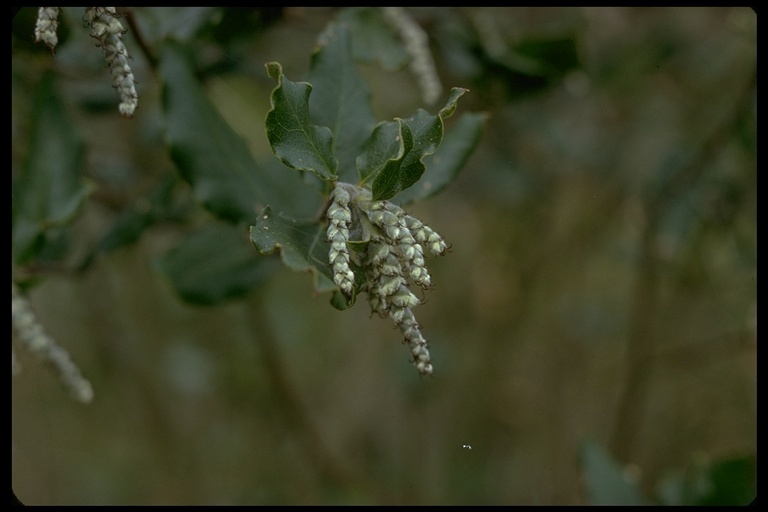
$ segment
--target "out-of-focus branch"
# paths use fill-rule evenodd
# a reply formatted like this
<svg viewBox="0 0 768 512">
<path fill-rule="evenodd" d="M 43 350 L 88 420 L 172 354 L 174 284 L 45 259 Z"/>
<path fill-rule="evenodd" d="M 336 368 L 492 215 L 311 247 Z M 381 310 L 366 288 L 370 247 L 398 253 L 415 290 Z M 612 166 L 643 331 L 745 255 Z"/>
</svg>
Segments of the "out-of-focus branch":
<svg viewBox="0 0 768 512">
<path fill-rule="evenodd" d="M 611 446 L 613 454 L 620 462 L 630 462 L 646 408 L 647 384 L 658 348 L 649 334 L 653 321 L 659 283 L 660 262 L 655 250 L 657 236 L 660 222 L 665 216 L 670 205 L 686 190 L 699 180 L 707 169 L 707 165 L 727 142 L 734 128 L 750 110 L 756 86 L 756 73 L 753 73 L 737 96 L 730 111 L 702 143 L 698 150 L 686 164 L 681 167 L 666 185 L 655 194 L 648 197 L 644 208 L 647 220 L 644 224 L 640 243 L 638 266 L 634 288 L 626 357 L 626 368 L 621 394 L 619 400 Z"/>
<path fill-rule="evenodd" d="M 656 194 L 648 199 L 648 211 L 650 223 L 654 224 L 665 215 L 667 208 L 697 181 L 714 157 L 727 142 L 734 128 L 750 110 L 756 91 L 756 71 L 754 71 L 738 94 L 731 110 L 704 141 L 696 152 L 674 175 Z"/>
<path fill-rule="evenodd" d="M 359 488 L 365 483 L 348 466 L 341 462 L 328 446 L 303 404 L 287 373 L 269 326 L 269 320 L 265 317 L 263 304 L 258 296 L 252 303 L 254 304 L 253 313 L 249 317 L 253 327 L 252 332 L 258 333 L 256 341 L 261 351 L 264 362 L 264 368 L 271 383 L 275 396 L 274 403 L 283 417 L 287 426 L 304 449 L 308 457 L 315 467 L 321 481 L 325 485 L 342 489 Z"/>
<path fill-rule="evenodd" d="M 153 71 L 157 70 L 158 59 L 145 40 L 139 27 L 136 21 L 132 9 L 125 9 L 123 13 L 131 30 L 132 35 L 148 62 Z"/>
</svg>

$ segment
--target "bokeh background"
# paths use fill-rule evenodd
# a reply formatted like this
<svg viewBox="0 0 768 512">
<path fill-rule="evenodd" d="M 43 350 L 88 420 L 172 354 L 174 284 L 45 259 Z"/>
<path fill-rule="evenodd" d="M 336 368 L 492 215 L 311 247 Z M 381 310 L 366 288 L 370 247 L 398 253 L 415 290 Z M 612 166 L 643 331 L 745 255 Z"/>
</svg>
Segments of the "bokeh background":
<svg viewBox="0 0 768 512">
<path fill-rule="evenodd" d="M 64 9 L 57 55 L 32 40 L 36 9 L 22 9 L 12 22 L 12 162 L 15 177 L 27 153 L 34 90 L 46 69 L 56 72 L 58 90 L 86 145 L 86 173 L 98 187 L 68 231 L 60 260 L 16 269 L 44 279 L 28 293 L 39 318 L 94 385 L 96 398 L 89 406 L 70 401 L 53 372 L 21 348 L 15 350 L 23 370 L 12 381 L 12 481 L 15 494 L 26 504 L 427 504 L 747 503 L 754 497 L 756 464 L 756 14 L 749 8 L 410 8 L 409 12 L 426 31 L 444 87 L 468 87 L 458 110 L 489 113 L 483 137 L 456 181 L 441 194 L 407 208 L 451 242 L 451 253 L 428 261 L 435 287 L 416 311 L 437 368 L 433 379 L 418 376 L 391 322 L 372 316 L 364 302 L 345 312 L 330 307 L 328 294 L 314 293 L 310 276 L 274 264 L 268 277 L 252 292 L 212 307 L 182 301 L 156 263 L 195 226 L 212 221 L 180 183 L 173 190 L 179 214 L 145 227 L 134 242 L 107 252 L 92 252 L 124 211 L 142 203 L 156 184 L 175 172 L 163 141 L 158 81 L 130 28 L 125 36 L 139 83 L 140 109 L 131 121 L 120 118 L 103 57 L 83 27 L 80 9 Z M 133 8 L 136 24 L 150 41 L 153 32 L 176 31 L 196 45 L 203 84 L 221 113 L 260 159 L 270 157 L 263 124 L 274 82 L 264 72 L 265 61 L 280 61 L 288 78 L 304 75 L 318 34 L 340 11 L 332 8 L 213 8 Z M 362 63 L 378 118 L 406 117 L 423 104 L 412 73 Z"/>
</svg>

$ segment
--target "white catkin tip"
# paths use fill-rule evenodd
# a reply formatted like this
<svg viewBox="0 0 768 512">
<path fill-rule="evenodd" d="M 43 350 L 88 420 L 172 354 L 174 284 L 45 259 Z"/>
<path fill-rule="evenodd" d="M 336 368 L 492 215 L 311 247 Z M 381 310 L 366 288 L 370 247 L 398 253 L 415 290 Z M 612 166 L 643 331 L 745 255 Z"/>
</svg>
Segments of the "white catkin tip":
<svg viewBox="0 0 768 512">
<path fill-rule="evenodd" d="M 22 345 L 29 351 L 35 354 L 55 369 L 63 386 L 69 390 L 71 396 L 80 402 L 87 403 L 93 399 L 93 390 L 91 385 L 82 375 L 67 351 L 46 334 L 42 324 L 37 320 L 29 302 L 20 293 L 16 285 L 12 282 L 12 325 Z"/>
<path fill-rule="evenodd" d="M 40 7 L 38 11 L 38 16 L 35 29 L 35 41 L 44 43 L 53 51 L 58 42 L 57 34 L 59 7 Z"/>
<path fill-rule="evenodd" d="M 417 370 L 423 375 L 432 375 L 433 371 L 433 368 L 431 364 L 427 362 L 421 361 L 417 361 L 416 366 Z"/>
<path fill-rule="evenodd" d="M 72 397 L 79 402 L 85 404 L 91 403 L 94 397 L 94 393 L 93 389 L 91 385 L 88 381 L 81 380 L 77 386 L 73 387 L 70 391 Z"/>
</svg>

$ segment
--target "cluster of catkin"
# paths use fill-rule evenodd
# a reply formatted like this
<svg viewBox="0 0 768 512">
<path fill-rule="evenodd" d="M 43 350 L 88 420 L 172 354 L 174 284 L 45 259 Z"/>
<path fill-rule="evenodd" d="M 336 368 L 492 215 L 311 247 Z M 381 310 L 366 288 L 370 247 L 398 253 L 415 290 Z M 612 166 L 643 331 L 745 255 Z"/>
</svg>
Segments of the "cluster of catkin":
<svg viewBox="0 0 768 512">
<path fill-rule="evenodd" d="M 354 259 L 365 275 L 364 290 L 367 294 L 372 311 L 382 316 L 391 318 L 401 331 L 410 350 L 413 364 L 422 375 L 432 375 L 433 369 L 427 343 L 411 310 L 421 302 L 410 288 L 411 283 L 424 289 L 431 286 L 431 278 L 425 263 L 425 250 L 435 255 L 443 255 L 448 247 L 439 234 L 395 204 L 385 200 L 372 200 L 370 190 L 338 181 L 331 195 L 331 201 L 327 211 L 328 226 L 327 237 L 330 244 L 329 259 L 334 281 L 341 291 L 350 297 L 354 293 L 355 275 L 349 263 Z M 360 251 L 350 251 L 350 241 L 360 247 Z"/>
<path fill-rule="evenodd" d="M 86 7 L 83 20 L 90 29 L 90 34 L 97 42 L 97 46 L 101 47 L 112 76 L 114 87 L 117 91 L 120 99 L 119 111 L 123 116 L 131 117 L 138 105 L 138 96 L 135 85 L 135 78 L 129 61 L 130 57 L 122 38 L 126 31 L 119 19 L 119 15 L 114 7 Z M 53 51 L 58 43 L 57 29 L 60 7 L 39 7 L 35 30 L 35 40 L 44 43 Z"/>
</svg>

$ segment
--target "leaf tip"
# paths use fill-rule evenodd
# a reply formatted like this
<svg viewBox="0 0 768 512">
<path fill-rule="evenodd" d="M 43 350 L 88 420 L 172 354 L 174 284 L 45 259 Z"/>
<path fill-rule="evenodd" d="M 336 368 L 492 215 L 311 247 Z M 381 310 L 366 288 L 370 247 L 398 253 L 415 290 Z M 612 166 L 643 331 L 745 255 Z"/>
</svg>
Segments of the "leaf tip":
<svg viewBox="0 0 768 512">
<path fill-rule="evenodd" d="M 448 101 L 443 108 L 439 111 L 438 115 L 444 119 L 450 117 L 455 111 L 457 107 L 457 102 L 459 98 L 469 91 L 469 89 L 458 87 L 453 87 L 450 92 Z"/>
<path fill-rule="evenodd" d="M 269 76 L 279 82 L 282 75 L 282 67 L 280 63 L 275 61 L 265 63 L 265 67 Z"/>
</svg>

